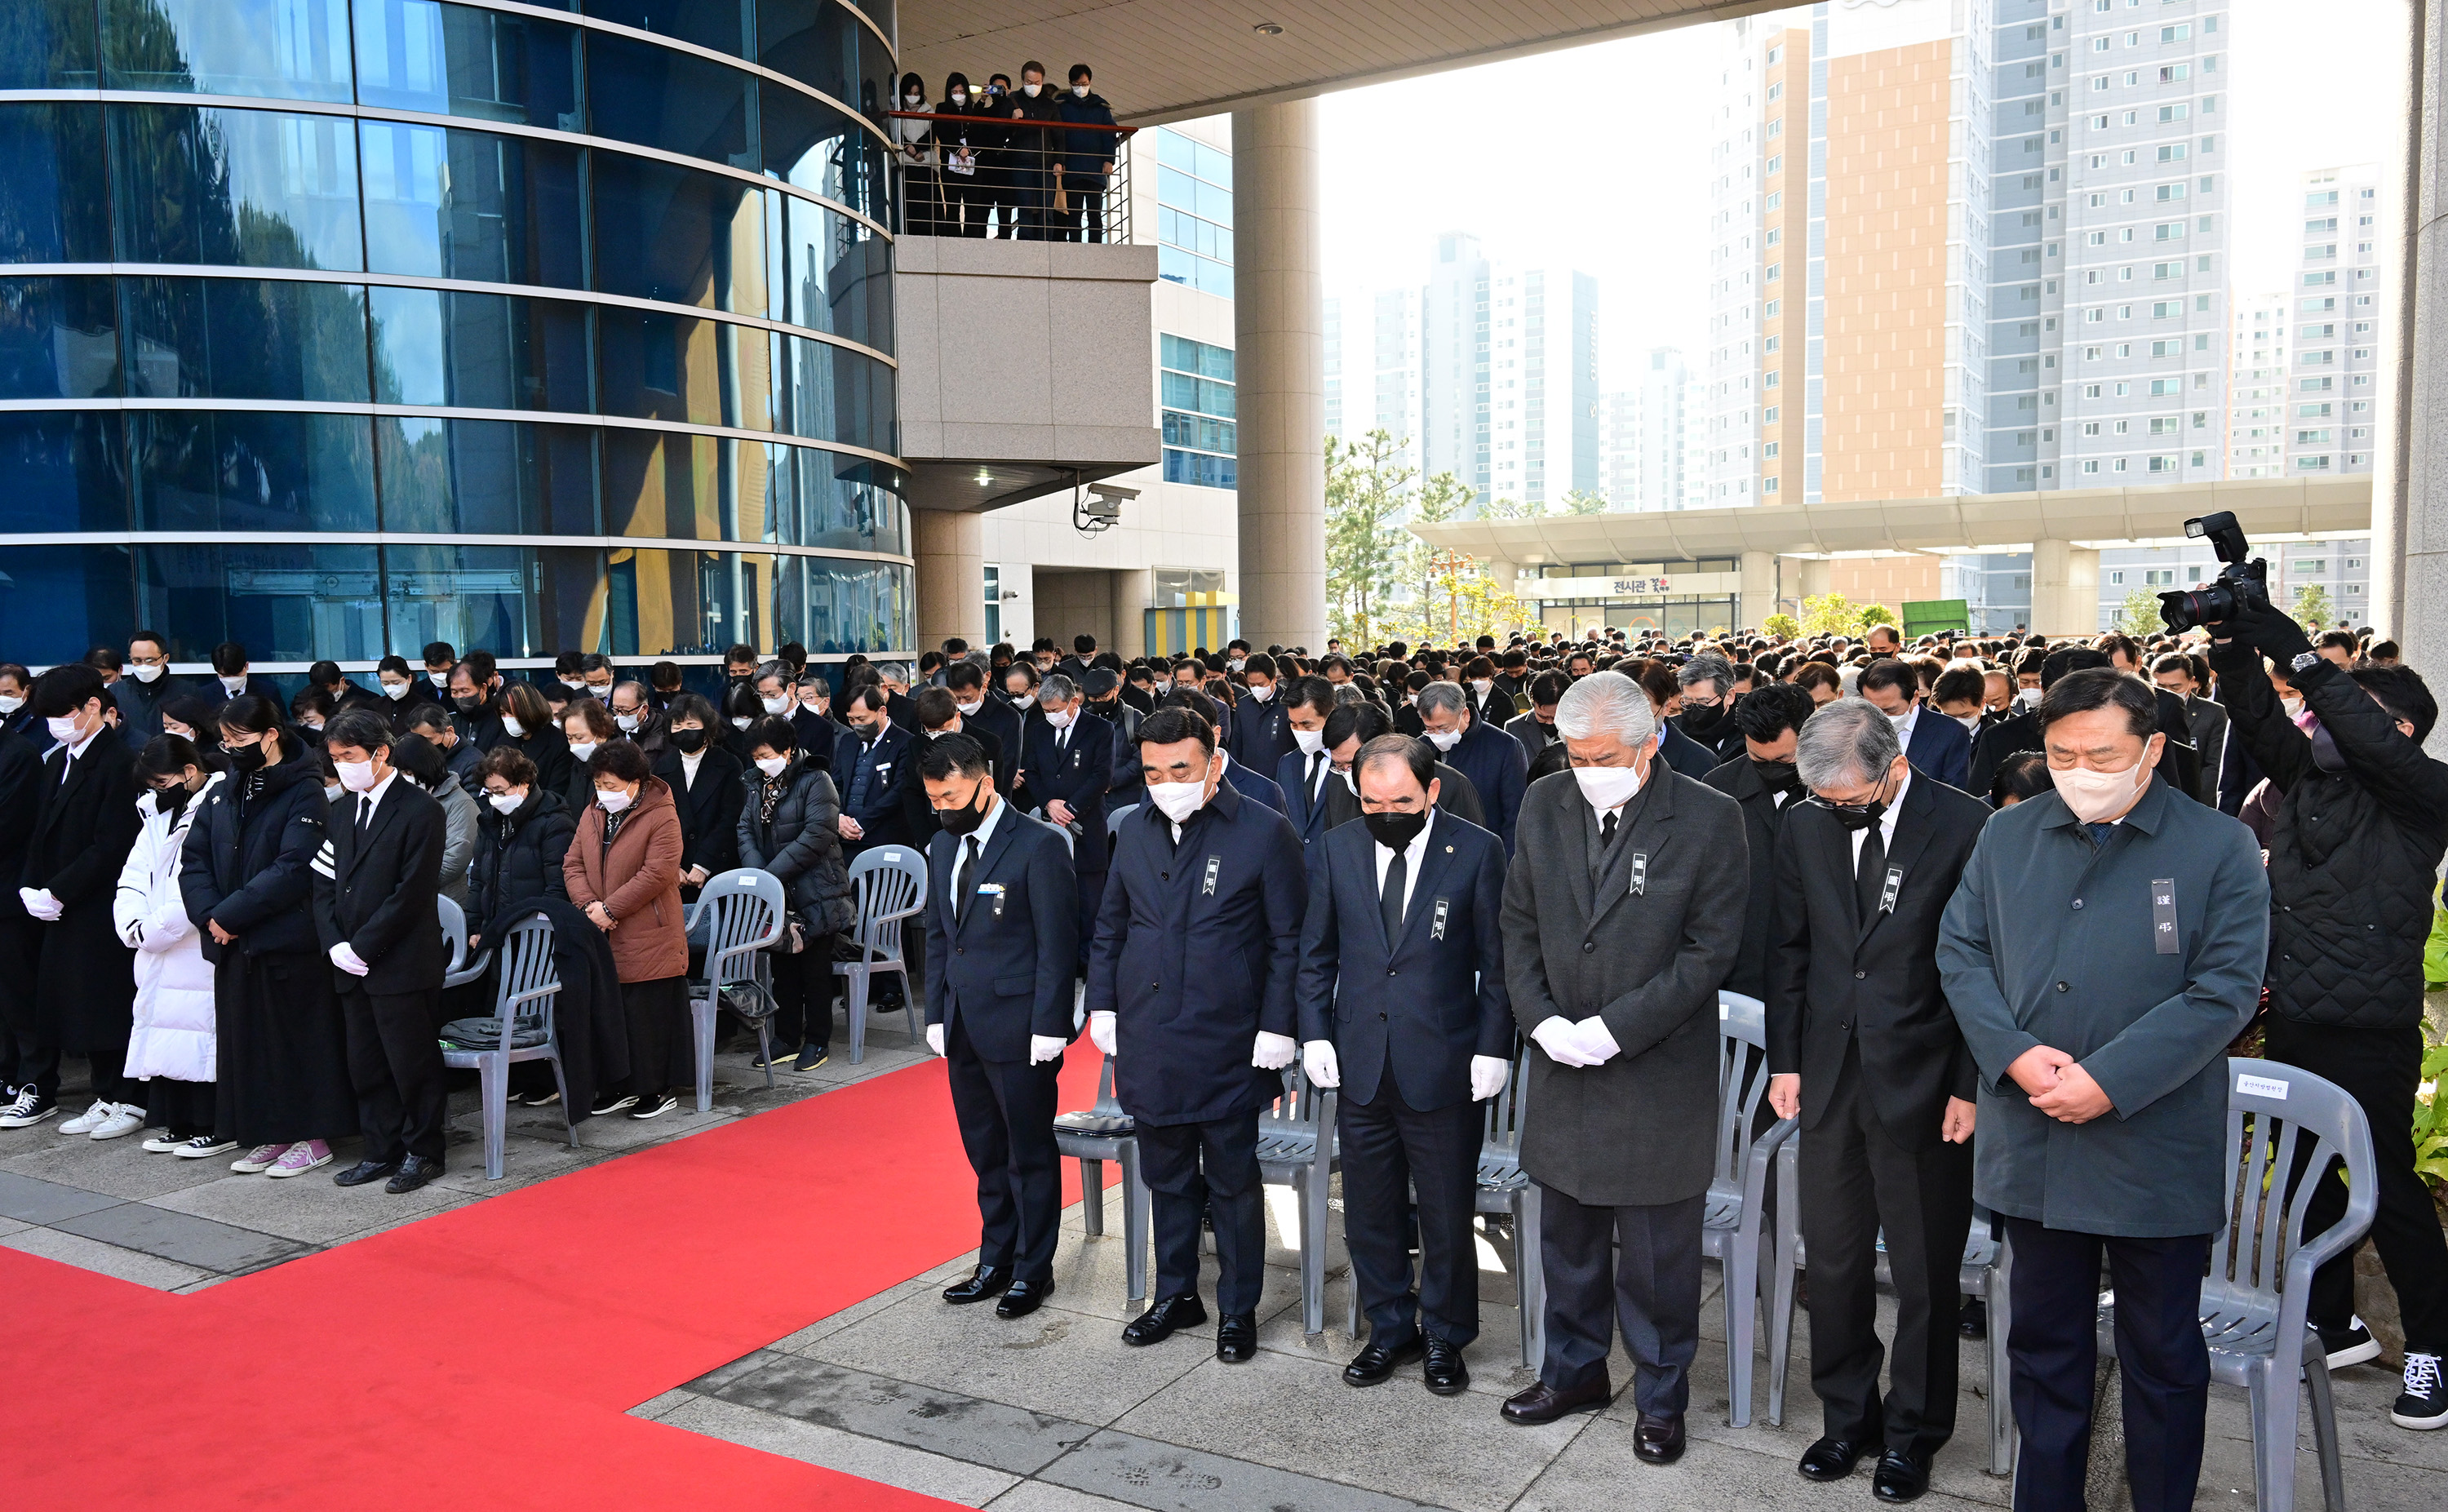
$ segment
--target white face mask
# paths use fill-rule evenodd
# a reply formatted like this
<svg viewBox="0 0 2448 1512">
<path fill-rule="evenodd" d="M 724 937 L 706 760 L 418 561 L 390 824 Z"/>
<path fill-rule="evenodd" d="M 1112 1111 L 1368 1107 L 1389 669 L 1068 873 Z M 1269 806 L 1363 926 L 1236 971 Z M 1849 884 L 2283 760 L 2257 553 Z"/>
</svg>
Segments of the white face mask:
<svg viewBox="0 0 2448 1512">
<path fill-rule="evenodd" d="M 502 721 L 506 735 L 514 739 L 525 739 L 527 731 L 516 717 L 505 714 Z"/>
<path fill-rule="evenodd" d="M 1305 756 L 1313 756 L 1323 750 L 1323 732 L 1318 730 L 1304 730 L 1295 728 L 1291 733 L 1299 753 Z"/>
<path fill-rule="evenodd" d="M 0 695 L 0 716 L 13 715 L 24 705 L 25 699 L 21 697 L 7 695 Z"/>
<path fill-rule="evenodd" d="M 769 778 L 778 776 L 789 765 L 789 756 L 774 756 L 755 760 L 756 768 Z"/>
<path fill-rule="evenodd" d="M 1635 795 L 1640 785 L 1640 775 L 1635 768 L 1626 767 L 1577 767 L 1571 768 L 1584 799 L 1597 812 L 1617 807 Z"/>
<path fill-rule="evenodd" d="M 1425 732 L 1426 738 L 1440 753 L 1447 753 L 1453 750 L 1463 736 L 1460 730 Z"/>
<path fill-rule="evenodd" d="M 1470 685 L 1475 695 L 1484 699 L 1492 688 L 1492 679 L 1471 679 Z"/>
<path fill-rule="evenodd" d="M 1228 670 L 1234 672 L 1239 672 L 1245 669 L 1246 659 L 1233 659 L 1228 663 Z"/>
<path fill-rule="evenodd" d="M 638 714 L 616 714 L 614 717 L 617 727 L 624 732 L 633 733 L 640 727 L 641 718 Z"/>
<path fill-rule="evenodd" d="M 323 791 L 328 802 L 336 802 L 342 796 L 345 790 L 339 784 L 325 784 Z"/>
<path fill-rule="evenodd" d="M 596 802 L 608 813 L 615 813 L 623 811 L 632 803 L 634 794 L 622 790 L 597 790 Z"/>
<path fill-rule="evenodd" d="M 583 692 L 586 686 L 583 679 L 561 679 L 564 688 L 574 693 Z"/>
<path fill-rule="evenodd" d="M 1072 85 L 1071 90 L 1075 98 L 1084 99 L 1089 92 L 1089 86 L 1084 83 Z"/>
<path fill-rule="evenodd" d="M 386 697 L 395 701 L 405 699 L 410 690 L 410 683 L 404 680 L 396 682 L 386 682 L 382 684 L 382 690 Z"/>
<path fill-rule="evenodd" d="M 1272 699 L 1274 692 L 1273 684 L 1253 684 L 1248 687 L 1249 696 L 1257 702 L 1264 703 Z"/>
<path fill-rule="evenodd" d="M 321 718 L 310 716 L 301 719 L 302 726 L 306 729 L 320 732 L 324 727 L 325 722 Z"/>
<path fill-rule="evenodd" d="M 1166 816 L 1176 824 L 1183 823 L 1202 807 L 1205 800 L 1205 785 L 1203 781 L 1149 784 L 1146 790 L 1149 797 Z"/>
<path fill-rule="evenodd" d="M 499 794 L 488 794 L 488 800 L 496 812 L 505 814 L 512 813 L 525 803 L 527 794 L 524 791 Z"/>
<path fill-rule="evenodd" d="M 981 711 L 984 705 L 983 700 L 971 702 L 962 702 L 956 701 L 956 708 L 963 717 L 973 717 Z"/>
<path fill-rule="evenodd" d="M 159 664 L 138 664 L 129 669 L 131 675 L 140 682 L 149 684 L 162 677 L 165 669 Z"/>
<path fill-rule="evenodd" d="M 1022 87 L 1024 94 L 1032 99 L 1040 94 L 1042 87 L 1042 84 L 1023 84 Z"/>
<path fill-rule="evenodd" d="M 1981 722 L 1981 716 L 1975 714 L 1954 717 L 1959 724 L 1965 729 L 1967 733 L 1977 732 Z"/>
<path fill-rule="evenodd" d="M 967 90 L 960 88 L 956 88 L 950 91 L 949 98 L 951 103 L 956 105 L 966 105 L 967 97 Z"/>
<path fill-rule="evenodd" d="M 910 109 L 917 110 L 923 104 L 923 97 L 915 93 L 905 94 L 905 102 Z"/>
<path fill-rule="evenodd" d="M 785 714 L 790 707 L 788 699 L 778 697 L 762 699 L 760 701 L 766 713 L 770 715 L 779 716 Z"/>
<path fill-rule="evenodd" d="M 2057 793 L 2077 819 L 2085 823 L 2104 822 L 2128 809 L 2148 778 L 2149 767 L 2140 760 L 2132 768 L 2116 772 L 2100 772 L 2086 768 L 2051 769 L 2050 775 Z"/>
<path fill-rule="evenodd" d="M 363 793 L 369 791 L 375 785 L 374 770 L 373 762 L 336 762 L 335 766 L 341 786 L 351 792 Z"/>
<path fill-rule="evenodd" d="M 2037 707 L 2040 700 L 2042 694 L 2038 688 L 2018 688 L 2016 695 L 2016 702 L 2027 708 Z"/>
<path fill-rule="evenodd" d="M 1048 710 L 1043 717 L 1051 727 L 1059 731 L 1069 727 L 1073 721 L 1074 716 L 1070 710 Z"/>
<path fill-rule="evenodd" d="M 1893 728 L 1901 732 L 1911 718 L 1914 711 L 1909 708 L 1903 713 L 1886 715 Z"/>
<path fill-rule="evenodd" d="M 52 717 L 46 719 L 47 729 L 54 741 L 63 744 L 73 744 L 81 735 L 79 722 L 74 717 Z"/>
<path fill-rule="evenodd" d="M 730 722 L 736 730 L 745 731 L 753 722 L 750 718 L 743 717 L 732 717 Z"/>
<path fill-rule="evenodd" d="M 435 672 L 429 670 L 427 675 L 430 681 L 438 689 L 447 690 L 449 675 L 448 671 Z"/>
<path fill-rule="evenodd" d="M 223 677 L 219 679 L 229 696 L 236 697 L 244 693 L 247 679 L 242 675 L 236 677 Z"/>
<path fill-rule="evenodd" d="M 2305 703 L 2302 696 L 2291 694 L 2281 695 L 2280 701 L 2290 719 L 2301 713 Z"/>
<path fill-rule="evenodd" d="M 589 760 L 599 748 L 599 743 L 592 741 L 572 741 L 568 747 L 571 756 L 576 760 L 583 762 Z"/>
<path fill-rule="evenodd" d="M 822 713 L 827 695 L 817 691 L 810 690 L 801 692 L 799 699 L 803 706 L 813 712 Z"/>
</svg>

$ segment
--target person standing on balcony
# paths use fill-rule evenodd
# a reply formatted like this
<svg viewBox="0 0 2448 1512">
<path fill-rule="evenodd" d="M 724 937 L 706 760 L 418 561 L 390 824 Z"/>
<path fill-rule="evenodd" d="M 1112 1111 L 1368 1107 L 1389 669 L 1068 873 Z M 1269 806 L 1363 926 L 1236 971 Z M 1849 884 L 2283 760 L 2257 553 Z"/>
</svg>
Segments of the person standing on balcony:
<svg viewBox="0 0 2448 1512">
<path fill-rule="evenodd" d="M 1104 242 L 1104 199 L 1119 148 L 1118 135 L 1110 130 L 1075 129 L 1062 132 L 1063 154 L 1060 161 L 1059 187 L 1064 198 L 1058 239 Z M 1069 71 L 1069 92 L 1058 102 L 1061 119 L 1075 125 L 1114 127 L 1117 124 L 1109 104 L 1093 90 L 1093 72 L 1085 63 L 1073 65 Z"/>
<path fill-rule="evenodd" d="M 971 98 L 971 112 L 984 119 L 975 133 L 980 164 L 977 177 L 979 198 L 971 202 L 979 229 L 974 235 L 993 237 L 995 222 L 1000 220 L 1002 236 L 1007 239 L 1017 237 L 1010 127 L 1005 124 L 1012 89 L 1009 75 L 999 73 L 991 75 L 984 90 Z"/>
<path fill-rule="evenodd" d="M 1009 128 L 1008 159 L 1011 163 L 1011 198 L 1017 208 L 1017 234 L 1020 239 L 1046 240 L 1057 180 L 1055 169 L 1061 137 L 1045 127 L 1061 120 L 1054 95 L 1046 85 L 1043 66 L 1033 60 L 1023 65 L 1019 93 L 1005 97 L 1007 116 L 1015 124 Z"/>
<path fill-rule="evenodd" d="M 896 162 L 903 173 L 904 231 L 910 235 L 938 235 L 943 207 L 938 171 L 938 151 L 931 121 L 896 114 L 890 124 Z M 899 110 L 912 113 L 930 112 L 921 78 L 914 71 L 902 76 Z"/>
</svg>

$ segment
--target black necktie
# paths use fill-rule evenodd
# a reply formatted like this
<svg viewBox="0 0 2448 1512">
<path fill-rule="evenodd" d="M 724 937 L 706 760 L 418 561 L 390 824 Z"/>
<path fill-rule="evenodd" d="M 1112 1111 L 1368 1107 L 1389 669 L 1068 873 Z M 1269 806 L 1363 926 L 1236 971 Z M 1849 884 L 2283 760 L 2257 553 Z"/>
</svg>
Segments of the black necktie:
<svg viewBox="0 0 2448 1512">
<path fill-rule="evenodd" d="M 1385 876 L 1381 898 L 1381 914 L 1389 949 L 1401 938 L 1406 874 L 1406 857 L 1403 852 L 1397 851 L 1392 852 Z"/>
<path fill-rule="evenodd" d="M 361 838 L 368 833 L 374 804 L 370 796 L 360 798 L 357 814 L 357 831 Z"/>
<path fill-rule="evenodd" d="M 1313 803 L 1319 795 L 1322 774 L 1329 758 L 1328 753 L 1322 749 L 1311 756 L 1310 769 L 1306 780 L 1307 795 Z"/>
<path fill-rule="evenodd" d="M 956 923 L 964 921 L 973 893 L 969 882 L 980 854 L 977 837 L 972 834 L 964 838 L 964 852 L 953 879 L 953 902 Z"/>
<path fill-rule="evenodd" d="M 1857 896 L 1861 925 L 1865 931 L 1876 921 L 1884 884 L 1885 859 L 1882 825 L 1874 823 L 1864 833 L 1857 868 Z"/>
<path fill-rule="evenodd" d="M 1620 810 L 1608 812 L 1601 817 L 1601 851 L 1610 849 L 1617 832 Z"/>
</svg>

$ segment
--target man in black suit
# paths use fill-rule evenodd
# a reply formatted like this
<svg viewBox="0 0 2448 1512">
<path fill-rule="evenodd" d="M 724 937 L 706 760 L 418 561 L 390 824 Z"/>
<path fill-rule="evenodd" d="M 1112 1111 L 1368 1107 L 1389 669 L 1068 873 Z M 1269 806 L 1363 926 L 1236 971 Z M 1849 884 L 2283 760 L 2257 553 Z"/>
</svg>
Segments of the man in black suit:
<svg viewBox="0 0 2448 1512">
<path fill-rule="evenodd" d="M 1376 1386 L 1408 1359 L 1423 1358 L 1426 1388 L 1438 1395 L 1457 1395 L 1469 1385 L 1462 1351 L 1479 1332 L 1478 1269 L 1472 1224 L 1482 1120 L 1478 1104 L 1503 1088 L 1515 1034 L 1503 975 L 1500 927 L 1506 855 L 1493 833 L 1441 813 L 1431 749 L 1412 737 L 1382 736 L 1362 748 L 1356 763 L 1364 823 L 1336 831 L 1312 847 L 1297 992 L 1305 1068 L 1314 1085 L 1342 1088 L 1336 1121 L 1342 1154 L 1347 1238 L 1370 1339 L 1343 1373 L 1349 1386 Z M 1421 1262 L 1414 1293 L 1408 1215 L 1415 1191 Z"/>
<path fill-rule="evenodd" d="M 346 1029 L 349 1067 L 365 1141 L 361 1161 L 335 1177 L 336 1185 L 353 1187 L 389 1177 L 385 1190 L 394 1196 L 416 1190 L 443 1173 L 447 1086 L 434 1024 L 446 963 L 436 900 L 447 826 L 440 805 L 392 767 L 389 722 L 372 711 L 351 710 L 333 718 L 325 731 L 325 747 L 348 794 L 333 805 L 324 846 L 313 865 L 315 922 L 333 967 Z"/>
<path fill-rule="evenodd" d="M 1322 839 L 1327 831 L 1325 797 L 1329 785 L 1340 783 L 1325 743 L 1325 729 L 1335 708 L 1332 684 L 1318 676 L 1287 680 L 1281 699 L 1294 748 L 1280 758 L 1272 775 L 1286 799 L 1285 813 L 1302 836 L 1305 850 Z"/>
<path fill-rule="evenodd" d="M 1937 713 L 1922 701 L 1919 672 L 1901 660 L 1891 658 L 1874 661 L 1862 672 L 1857 683 L 1860 697 L 1877 707 L 1890 721 L 1913 767 L 1934 780 L 1966 792 L 1971 788 L 1971 737 L 1959 723 Z"/>
<path fill-rule="evenodd" d="M 1742 734 L 1731 718 L 1736 674 L 1731 662 L 1718 652 L 1709 651 L 1695 655 L 1676 671 L 1681 693 L 1679 711 L 1673 721 L 1676 729 L 1725 761 L 1742 755 Z"/>
<path fill-rule="evenodd" d="M 1554 725 L 1556 705 L 1569 682 L 1560 673 L 1543 672 L 1530 681 L 1526 697 L 1530 705 L 1528 712 L 1517 716 L 1506 723 L 1505 730 L 1522 745 L 1527 760 L 1536 761 L 1549 744 L 1558 738 Z"/>
<path fill-rule="evenodd" d="M 926 904 L 928 1046 L 947 1060 L 952 1101 L 966 1152 L 977 1176 L 982 1230 L 979 1263 L 971 1276 L 945 1290 L 945 1301 L 964 1305 L 1001 1295 L 996 1315 L 1008 1319 L 1033 1312 L 1050 1292 L 1061 1206 L 1061 1167 L 1053 1134 L 1061 1062 L 1073 1034 L 1072 989 L 1078 957 L 1079 902 L 1068 851 L 1056 829 L 1019 813 L 993 789 L 991 761 L 975 740 L 955 731 L 930 740 L 917 762 L 938 832 L 928 843 L 928 895 Z M 920 699 L 947 697 L 941 689 L 927 689 Z"/>
<path fill-rule="evenodd" d="M 1809 1256 L 1812 1384 L 1824 1406 L 1824 1432 L 1799 1461 L 1805 1478 L 1829 1482 L 1848 1477 L 1863 1454 L 1878 1455 L 1873 1489 L 1881 1502 L 1910 1502 L 1925 1491 L 1932 1459 L 1953 1431 L 1957 1403 L 1957 1280 L 1971 1216 L 1977 1069 L 1940 983 L 1936 954 L 1941 919 L 1989 815 L 1985 804 L 1911 767 L 1890 718 L 1863 699 L 1838 699 L 1813 715 L 1798 735 L 1797 770 L 1813 797 L 1789 813 L 1777 841 L 1775 922 L 1767 1006 L 1770 1104 L 1780 1117 L 1801 1119 L 1799 1212 Z M 1900 1305 L 1886 1395 L 1880 1398 L 1876 1272 L 1882 1234 Z"/>
<path fill-rule="evenodd" d="M 1385 709 L 1373 703 L 1339 704 L 1328 720 L 1322 737 L 1331 764 L 1323 788 L 1323 826 L 1330 832 L 1361 816 L 1355 763 L 1359 752 L 1367 741 L 1396 732 Z M 1440 759 L 1433 770 L 1440 786 L 1439 809 L 1445 813 L 1483 829 L 1489 828 L 1479 794 L 1469 776 Z"/>
<path fill-rule="evenodd" d="M 1079 899 L 1079 917 L 1095 919 L 1105 883 L 1109 839 L 1102 799 L 1112 777 L 1114 731 L 1111 725 L 1084 711 L 1082 694 L 1069 677 L 1058 673 L 1044 679 L 1037 694 L 1042 719 L 1028 725 L 1015 801 L 1048 823 L 1070 832 Z M 1084 969 L 1086 960 L 1084 940 L 1078 964 Z"/>
<path fill-rule="evenodd" d="M 1771 683 L 1735 700 L 1732 721 L 1744 741 L 1745 753 L 1713 769 L 1703 781 L 1740 803 L 1745 816 L 1750 883 L 1741 953 L 1723 986 L 1731 992 L 1765 1001 L 1767 962 L 1773 911 L 1775 841 L 1788 808 L 1805 795 L 1795 771 L 1796 734 L 1815 707 L 1807 691 L 1789 683 Z"/>
<path fill-rule="evenodd" d="M 1023 749 L 1023 721 L 1006 700 L 987 696 L 985 670 L 971 660 L 951 662 L 944 673 L 946 690 L 951 694 L 966 735 L 993 737 L 995 754 L 995 778 L 998 792 L 1010 796 Z"/>
<path fill-rule="evenodd" d="M 209 656 L 215 676 L 195 685 L 191 690 L 217 710 L 232 699 L 251 695 L 264 698 L 280 708 L 285 702 L 270 680 L 250 674 L 247 654 L 242 644 L 231 641 L 215 646 Z"/>
<path fill-rule="evenodd" d="M 1232 736 L 1228 745 L 1235 761 L 1272 778 L 1284 756 L 1296 749 L 1278 680 L 1278 662 L 1269 654 L 1259 653 L 1249 658 L 1244 666 L 1245 690 L 1232 713 Z"/>
<path fill-rule="evenodd" d="M 846 697 L 848 729 L 839 737 L 830 772 L 842 799 L 838 826 L 847 858 L 870 846 L 911 843 L 902 810 L 903 792 L 915 779 L 907 770 L 914 737 L 909 732 L 891 722 L 888 712 L 889 697 L 881 684 L 870 681 Z"/>
<path fill-rule="evenodd" d="M 947 691 L 940 687 L 922 688 L 913 700 L 921 732 L 908 759 L 918 759 L 933 744 L 953 734 L 964 734 L 982 748 L 990 767 L 1000 767 L 1000 743 L 985 730 L 970 728 Z M 922 779 L 910 783 L 905 791 L 904 813 L 912 845 L 922 849 L 929 845 L 939 827 L 935 813 Z"/>
</svg>

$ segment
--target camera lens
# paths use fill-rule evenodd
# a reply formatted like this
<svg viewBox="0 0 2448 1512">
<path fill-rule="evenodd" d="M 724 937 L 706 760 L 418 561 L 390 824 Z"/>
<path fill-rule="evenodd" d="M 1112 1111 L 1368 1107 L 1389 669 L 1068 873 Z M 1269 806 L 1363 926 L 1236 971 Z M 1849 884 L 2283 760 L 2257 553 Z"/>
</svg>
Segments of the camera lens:
<svg viewBox="0 0 2448 1512">
<path fill-rule="evenodd" d="M 2160 594 L 2163 620 L 2172 633 L 2220 622 L 2233 615 L 2237 606 L 2234 593 L 2224 581 L 2216 581 L 2194 590 Z"/>
</svg>

